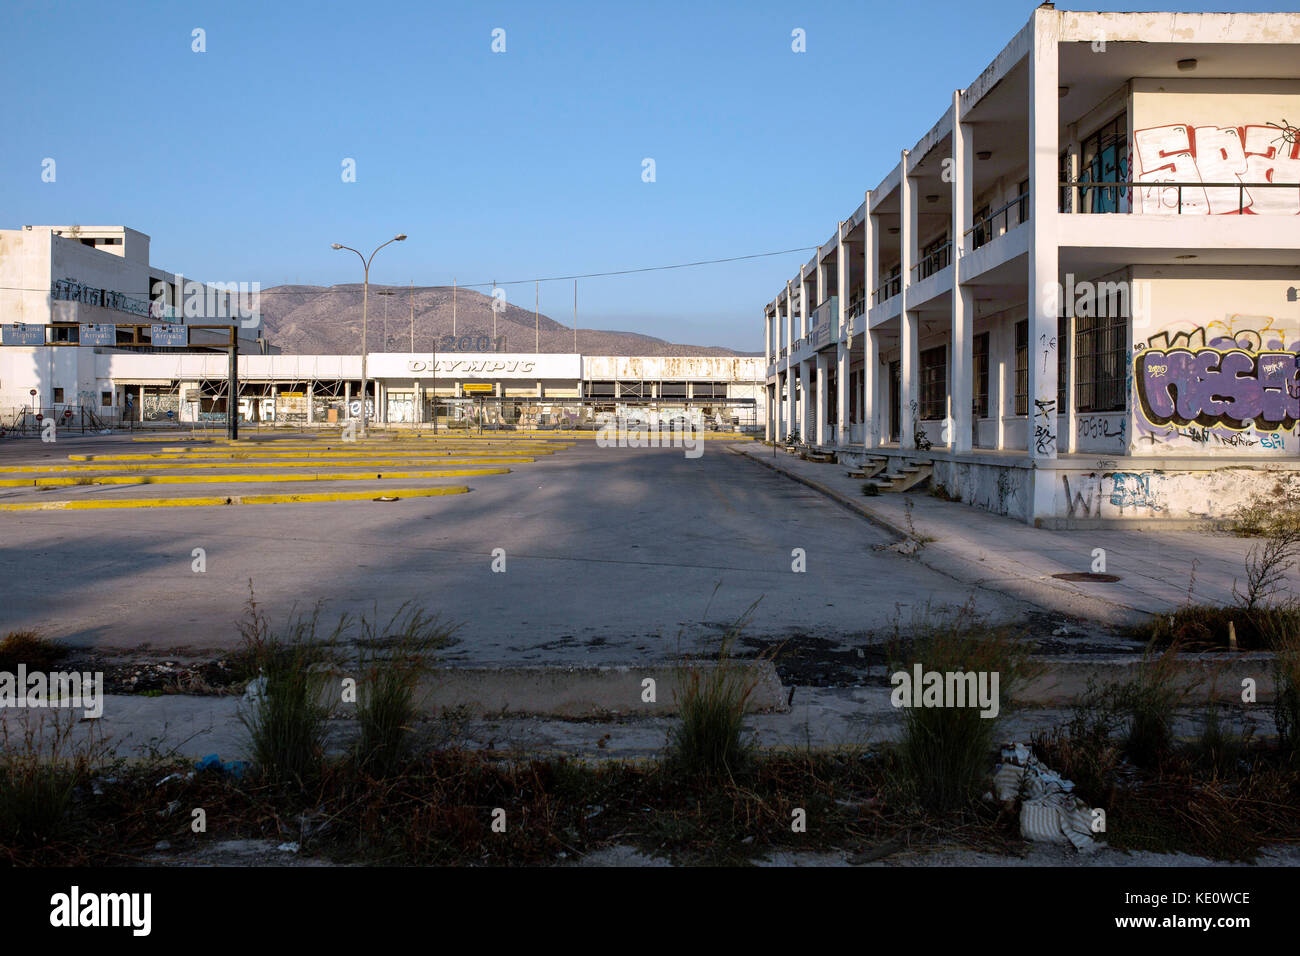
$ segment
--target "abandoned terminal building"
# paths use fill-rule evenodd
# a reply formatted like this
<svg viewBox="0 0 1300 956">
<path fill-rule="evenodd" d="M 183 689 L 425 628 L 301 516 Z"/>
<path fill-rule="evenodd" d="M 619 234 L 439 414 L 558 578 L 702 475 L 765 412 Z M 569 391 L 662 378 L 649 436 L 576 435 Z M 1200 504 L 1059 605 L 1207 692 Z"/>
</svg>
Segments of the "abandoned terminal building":
<svg viewBox="0 0 1300 956">
<path fill-rule="evenodd" d="M 923 480 L 968 504 L 1045 526 L 1222 516 L 1253 497 L 1300 493 L 1300 366 L 1300 13 L 1212 14 L 1065 12 L 1039 6 L 1027 24 L 889 172 L 765 308 L 767 436 L 813 446 L 864 468 L 882 490 L 902 490 Z"/>
<path fill-rule="evenodd" d="M 363 371 L 361 355 L 282 354 L 266 339 L 246 289 L 197 283 L 149 264 L 149 236 L 124 226 L 29 226 L 0 232 L 0 433 L 32 433 L 48 417 L 75 428 L 154 423 L 225 424 L 229 406 L 230 351 L 236 351 L 236 407 L 240 422 L 338 426 L 362 414 L 362 381 L 368 418 L 377 424 L 527 428 L 593 427 L 602 411 L 645 425 L 691 420 L 699 427 L 759 429 L 764 416 L 763 359 L 739 356 L 625 356 L 477 351 L 489 342 L 466 342 L 470 351 L 429 353 L 370 353 Z"/>
</svg>

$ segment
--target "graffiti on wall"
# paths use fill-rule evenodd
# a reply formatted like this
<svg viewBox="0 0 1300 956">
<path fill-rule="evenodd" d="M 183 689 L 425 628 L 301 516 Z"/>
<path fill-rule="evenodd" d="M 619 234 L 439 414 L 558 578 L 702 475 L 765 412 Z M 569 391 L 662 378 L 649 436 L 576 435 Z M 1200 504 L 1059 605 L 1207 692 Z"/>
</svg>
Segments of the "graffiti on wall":
<svg viewBox="0 0 1300 956">
<path fill-rule="evenodd" d="M 1048 400 L 1035 399 L 1034 424 L 1034 443 L 1037 454 L 1054 454 L 1056 447 L 1056 403 L 1054 399 Z"/>
<path fill-rule="evenodd" d="M 1274 123 L 1231 126 L 1172 124 L 1135 130 L 1136 182 L 1183 184 L 1181 188 L 1137 187 L 1134 199 L 1135 211 L 1149 213 L 1288 215 L 1300 215 L 1300 185 L 1288 188 L 1240 185 L 1273 183 L 1300 184 L 1300 139 L 1295 128 L 1285 121 Z"/>
<path fill-rule="evenodd" d="M 1163 331 L 1136 345 L 1132 368 L 1138 442 L 1152 444 L 1217 445 L 1285 450 L 1284 432 L 1291 432 L 1300 420 L 1300 341 L 1287 339 L 1272 317 L 1233 317 L 1204 326 Z"/>
<path fill-rule="evenodd" d="M 1105 514 L 1109 516 L 1158 515 L 1166 510 L 1164 489 L 1165 475 L 1159 471 L 1146 472 L 1111 472 L 1061 476 L 1065 499 L 1065 511 L 1067 518 L 1103 517 L 1103 504 L 1108 504 Z"/>
<path fill-rule="evenodd" d="M 1191 519 L 1220 518 L 1233 515 L 1244 505 L 1268 501 L 1283 507 L 1300 502 L 1300 472 L 1273 469 L 1172 471 L 1156 470 L 1139 472 L 1100 470 L 1087 473 L 1072 472 L 1061 475 L 1055 503 L 1056 515 L 1074 519 Z"/>
</svg>

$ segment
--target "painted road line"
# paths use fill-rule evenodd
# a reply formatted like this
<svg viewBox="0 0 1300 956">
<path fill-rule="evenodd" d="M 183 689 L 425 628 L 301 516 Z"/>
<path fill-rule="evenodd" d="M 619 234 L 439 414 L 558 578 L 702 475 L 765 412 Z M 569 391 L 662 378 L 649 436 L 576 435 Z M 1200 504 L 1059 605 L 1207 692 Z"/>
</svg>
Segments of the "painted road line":
<svg viewBox="0 0 1300 956">
<path fill-rule="evenodd" d="M 311 473 L 233 474 L 205 475 L 112 475 L 65 477 L 41 477 L 33 479 L 0 479 L 0 487 L 60 487 L 102 485 L 128 485 L 254 483 L 373 480 L 392 479 L 470 477 L 510 474 L 511 469 L 503 467 L 478 469 L 459 469 L 428 471 Z"/>
<path fill-rule="evenodd" d="M 222 468 L 292 468 L 292 463 L 284 461 L 259 462 L 237 461 L 200 462 L 182 461 L 135 464 L 69 464 L 30 466 L 0 469 L 0 477 L 19 477 L 30 475 L 57 473 L 107 472 L 132 473 L 158 471 L 181 473 Z M 535 462 L 535 457 L 518 457 L 448 458 L 416 456 L 410 459 L 359 459 L 330 461 L 326 463 L 315 463 L 316 467 L 395 466 L 411 467 L 426 464 L 439 466 L 456 465 L 520 464 Z M 307 467 L 313 463 L 304 463 L 303 467 Z"/>
<path fill-rule="evenodd" d="M 469 491 L 468 486 L 443 486 L 430 488 L 384 489 L 370 489 L 361 491 L 266 495 L 214 496 L 191 498 L 103 499 L 55 501 L 34 503 L 0 503 L 0 511 L 96 510 L 103 509 L 171 507 L 195 507 L 261 504 L 281 504 L 414 498 L 463 494 Z"/>
<path fill-rule="evenodd" d="M 319 459 L 380 459 L 386 455 L 397 458 L 417 458 L 421 456 L 416 453 L 399 454 L 387 451 L 357 452 L 340 451 L 336 452 L 311 452 L 301 453 L 279 452 L 216 452 L 212 453 L 198 452 L 112 455 L 70 454 L 67 460 L 77 462 L 179 461 L 196 460 L 294 459 L 298 460 Z M 551 454 L 550 450 L 520 449 L 521 454 L 532 455 L 542 455 Z M 460 457 L 472 457 L 461 451 Z"/>
</svg>

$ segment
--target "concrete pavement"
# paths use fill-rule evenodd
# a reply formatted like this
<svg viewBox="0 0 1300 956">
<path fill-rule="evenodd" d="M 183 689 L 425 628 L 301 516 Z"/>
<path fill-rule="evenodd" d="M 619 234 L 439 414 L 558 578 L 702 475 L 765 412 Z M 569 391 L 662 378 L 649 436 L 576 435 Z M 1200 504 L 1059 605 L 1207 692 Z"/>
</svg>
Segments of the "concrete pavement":
<svg viewBox="0 0 1300 956">
<path fill-rule="evenodd" d="M 1233 582 L 1244 585 L 1246 554 L 1256 542 L 1209 528 L 1197 531 L 1107 529 L 1043 530 L 957 502 L 946 501 L 920 491 L 863 496 L 861 480 L 847 477 L 847 466 L 805 461 L 778 449 L 751 443 L 732 445 L 732 450 L 852 509 L 900 537 L 932 538 L 912 554 L 918 564 L 950 577 L 955 587 L 974 588 L 1013 597 L 1047 610 L 1113 625 L 1131 625 L 1154 613 L 1165 612 L 1189 601 L 1221 605 L 1233 603 Z M 1099 548 L 1104 552 L 1105 571 L 1121 578 L 1115 583 L 1069 582 L 1054 578 L 1054 574 L 1091 571 Z M 1300 570 L 1293 569 L 1288 577 L 1291 593 L 1300 593 Z"/>
</svg>

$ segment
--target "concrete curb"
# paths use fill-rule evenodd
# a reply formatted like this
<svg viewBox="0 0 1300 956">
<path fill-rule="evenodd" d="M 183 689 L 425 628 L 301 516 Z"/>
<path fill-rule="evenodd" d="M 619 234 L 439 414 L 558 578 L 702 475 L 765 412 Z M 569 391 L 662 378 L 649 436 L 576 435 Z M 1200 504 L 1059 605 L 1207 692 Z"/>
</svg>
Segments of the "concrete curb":
<svg viewBox="0 0 1300 956">
<path fill-rule="evenodd" d="M 463 708 L 472 715 L 546 716 L 576 720 L 601 716 L 660 717 L 679 713 L 679 704 L 692 673 L 698 671 L 706 682 L 719 665 L 715 662 L 559 667 L 542 665 L 476 666 L 438 668 L 419 681 L 415 695 L 421 709 Z M 789 710 L 787 693 L 771 661 L 729 661 L 745 684 L 753 682 L 753 690 L 747 701 L 745 713 L 785 713 Z M 354 705 L 342 703 L 342 677 L 357 677 L 357 672 L 338 670 L 339 683 L 331 683 L 322 702 L 335 711 L 351 711 Z M 643 700 L 648 680 L 654 681 L 654 701 Z"/>
</svg>

